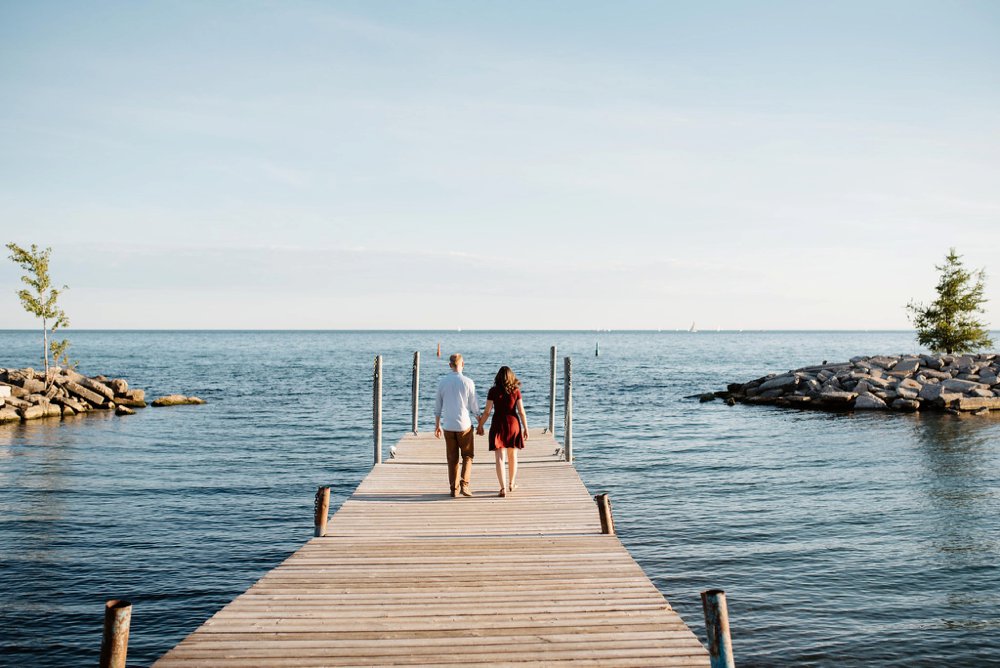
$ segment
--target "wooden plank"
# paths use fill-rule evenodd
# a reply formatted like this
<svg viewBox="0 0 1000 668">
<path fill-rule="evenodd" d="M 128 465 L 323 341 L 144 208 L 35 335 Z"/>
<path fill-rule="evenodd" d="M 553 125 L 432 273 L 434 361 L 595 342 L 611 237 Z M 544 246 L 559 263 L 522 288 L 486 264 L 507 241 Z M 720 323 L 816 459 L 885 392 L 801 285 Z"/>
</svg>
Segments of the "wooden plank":
<svg viewBox="0 0 1000 668">
<path fill-rule="evenodd" d="M 496 481 L 492 457 L 479 438 L 472 479 L 473 497 L 453 499 L 448 492 L 443 443 L 429 434 L 405 437 L 398 443 L 395 458 L 375 467 L 328 523 L 327 535 L 312 539 L 155 663 L 160 668 L 208 666 L 518 666 L 708 666 L 707 652 L 614 535 L 601 535 L 596 507 L 574 468 L 554 454 L 559 445 L 548 435 L 534 436 L 519 459 L 518 489 L 506 498 L 495 497 Z"/>
</svg>

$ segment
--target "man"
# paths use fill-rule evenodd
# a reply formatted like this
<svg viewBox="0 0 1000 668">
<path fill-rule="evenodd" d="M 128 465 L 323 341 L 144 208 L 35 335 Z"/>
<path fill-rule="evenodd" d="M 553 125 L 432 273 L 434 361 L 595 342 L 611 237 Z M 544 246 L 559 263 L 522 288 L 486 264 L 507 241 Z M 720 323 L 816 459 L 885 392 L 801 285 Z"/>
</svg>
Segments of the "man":
<svg viewBox="0 0 1000 668">
<path fill-rule="evenodd" d="M 463 375 L 464 361 L 462 355 L 456 353 L 449 357 L 451 372 L 440 380 L 435 405 L 435 437 L 441 438 L 442 431 L 445 439 L 451 497 L 455 498 L 460 494 L 467 497 L 472 496 L 470 489 L 471 468 L 474 455 L 474 437 L 471 415 L 479 417 L 480 411 L 476 395 L 474 382 Z M 459 457 L 462 461 L 461 479 L 459 479 Z"/>
</svg>

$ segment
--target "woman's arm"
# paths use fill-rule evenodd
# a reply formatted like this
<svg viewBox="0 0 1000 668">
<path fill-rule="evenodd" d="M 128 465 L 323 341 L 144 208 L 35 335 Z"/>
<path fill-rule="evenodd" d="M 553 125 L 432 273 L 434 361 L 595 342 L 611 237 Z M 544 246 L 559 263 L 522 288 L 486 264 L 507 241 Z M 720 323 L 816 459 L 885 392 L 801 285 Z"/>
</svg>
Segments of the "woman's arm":
<svg viewBox="0 0 1000 668">
<path fill-rule="evenodd" d="M 486 422 L 489 417 L 493 407 L 493 400 L 487 399 L 484 410 L 479 419 L 477 427 L 477 433 L 482 433 Z"/>
<path fill-rule="evenodd" d="M 526 441 L 529 436 L 529 432 L 525 413 L 522 400 L 520 398 L 517 400 L 516 409 L 520 417 L 523 430 L 523 437 Z"/>
</svg>

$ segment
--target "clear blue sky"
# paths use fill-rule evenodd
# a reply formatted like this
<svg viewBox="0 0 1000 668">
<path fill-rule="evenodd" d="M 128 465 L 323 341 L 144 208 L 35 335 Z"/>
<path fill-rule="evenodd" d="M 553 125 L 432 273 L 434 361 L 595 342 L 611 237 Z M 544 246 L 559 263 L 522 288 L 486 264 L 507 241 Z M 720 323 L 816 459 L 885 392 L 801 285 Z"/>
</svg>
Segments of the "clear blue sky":
<svg viewBox="0 0 1000 668">
<path fill-rule="evenodd" d="M 63 304 L 77 328 L 687 328 L 695 320 L 701 328 L 907 328 L 905 302 L 932 299 L 935 269 L 951 245 L 988 275 L 988 322 L 1000 326 L 1000 2 L 833 2 L 424 2 L 8 2 L 0 2 L 0 220 L 2 240 L 53 247 L 53 278 L 70 286 Z M 0 328 L 34 326 L 16 301 L 17 268 L 0 264 Z"/>
</svg>

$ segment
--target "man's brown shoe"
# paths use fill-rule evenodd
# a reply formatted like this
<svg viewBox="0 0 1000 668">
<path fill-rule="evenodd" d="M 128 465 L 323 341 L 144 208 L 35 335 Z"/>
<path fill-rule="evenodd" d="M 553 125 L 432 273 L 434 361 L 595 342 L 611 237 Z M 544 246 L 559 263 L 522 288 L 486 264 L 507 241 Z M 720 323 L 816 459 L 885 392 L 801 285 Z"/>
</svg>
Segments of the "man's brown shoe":
<svg viewBox="0 0 1000 668">
<path fill-rule="evenodd" d="M 462 485 L 460 490 L 460 494 L 463 496 L 467 497 L 471 497 L 472 495 L 471 491 L 470 491 L 468 486 L 464 485 Z"/>
<path fill-rule="evenodd" d="M 458 492 L 456 489 L 452 489 L 450 493 L 450 496 L 453 498 L 457 498 L 458 494 Z"/>
</svg>

